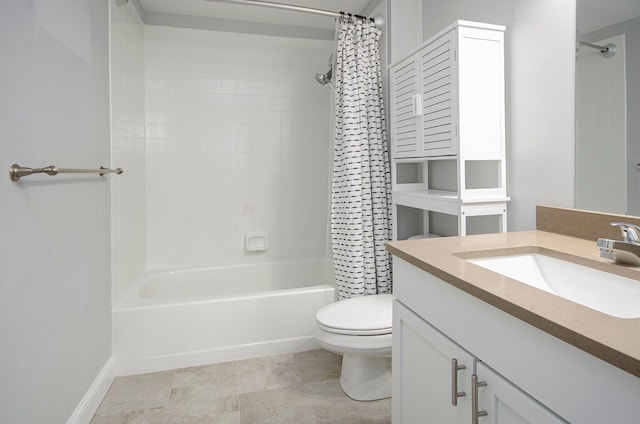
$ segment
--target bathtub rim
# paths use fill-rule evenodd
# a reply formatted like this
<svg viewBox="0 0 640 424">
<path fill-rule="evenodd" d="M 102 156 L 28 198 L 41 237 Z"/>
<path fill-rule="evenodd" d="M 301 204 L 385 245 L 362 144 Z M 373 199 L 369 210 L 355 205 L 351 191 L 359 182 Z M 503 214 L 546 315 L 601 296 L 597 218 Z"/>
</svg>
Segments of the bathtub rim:
<svg viewBox="0 0 640 424">
<path fill-rule="evenodd" d="M 306 260 L 259 262 L 227 264 L 219 266 L 174 267 L 169 268 L 146 270 L 141 273 L 122 298 L 117 301 L 112 307 L 112 311 L 152 307 L 165 307 L 216 301 L 232 300 L 261 296 L 278 293 L 294 292 L 298 290 L 323 290 L 329 287 L 337 291 L 332 261 L 328 259 L 308 259 Z M 224 297 L 184 298 L 176 300 L 160 299 L 153 299 L 141 296 L 140 291 L 145 283 L 157 277 L 172 274 L 193 273 L 206 271 L 225 270 L 236 268 L 255 267 L 274 265 L 299 264 L 308 262 L 325 262 L 324 266 L 332 272 L 327 281 L 319 284 L 284 289 L 266 290 Z"/>
</svg>

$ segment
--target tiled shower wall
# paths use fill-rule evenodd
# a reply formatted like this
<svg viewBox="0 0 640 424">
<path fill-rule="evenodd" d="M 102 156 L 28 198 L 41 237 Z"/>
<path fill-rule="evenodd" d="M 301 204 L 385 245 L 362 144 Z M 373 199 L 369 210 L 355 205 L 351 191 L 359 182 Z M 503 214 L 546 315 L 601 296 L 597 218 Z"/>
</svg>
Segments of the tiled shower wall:
<svg viewBox="0 0 640 424">
<path fill-rule="evenodd" d="M 131 1 L 123 6 L 112 5 L 110 9 L 111 17 L 110 42 L 111 98 L 112 166 L 124 168 L 124 174 L 110 178 L 112 194 L 112 254 L 112 302 L 116 304 L 146 266 L 145 245 L 145 176 L 144 127 L 145 121 L 144 98 L 144 25 Z"/>
<path fill-rule="evenodd" d="M 331 155 L 331 89 L 314 82 L 315 73 L 326 72 L 333 43 L 329 41 L 299 39 L 153 26 L 145 26 L 146 130 L 146 261 L 148 269 L 325 258 L 326 254 L 329 174 Z M 245 252 L 244 235 L 255 232 L 267 232 L 270 246 L 266 252 Z"/>
</svg>

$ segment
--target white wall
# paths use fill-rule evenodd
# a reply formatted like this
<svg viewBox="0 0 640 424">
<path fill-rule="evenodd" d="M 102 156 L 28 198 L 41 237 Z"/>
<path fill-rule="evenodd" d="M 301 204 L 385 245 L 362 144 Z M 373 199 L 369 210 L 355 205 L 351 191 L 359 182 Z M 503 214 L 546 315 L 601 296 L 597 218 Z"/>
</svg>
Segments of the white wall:
<svg viewBox="0 0 640 424">
<path fill-rule="evenodd" d="M 14 184 L 4 171 L 0 183 L 0 230 L 3 240 L 0 251 L 0 338 L 2 345 L 0 364 L 0 423 L 65 423 L 111 355 L 110 292 L 109 183 L 113 176 L 31 176 Z M 109 166 L 108 2 L 88 0 L 50 1 L 3 0 L 0 5 L 0 165 L 5 171 L 13 161 L 25 166 L 39 167 L 52 164 L 65 167 L 88 167 Z"/>
<path fill-rule="evenodd" d="M 117 178 L 112 179 L 112 303 L 116 304 L 146 268 L 146 245 L 145 224 L 146 214 L 145 191 L 145 128 L 144 26 L 134 4 L 130 2 L 122 6 L 112 8 L 111 17 L 111 71 L 112 161 L 115 166 L 124 168 L 126 172 Z"/>
<path fill-rule="evenodd" d="M 446 26 L 459 19 L 507 25 L 505 37 L 507 146 L 507 190 L 512 199 L 508 207 L 509 231 L 535 229 L 535 205 L 548 204 L 567 207 L 573 207 L 574 169 L 574 138 L 575 0 L 560 1 L 554 0 L 490 0 L 479 2 L 475 0 L 455 0 L 444 2 L 437 0 L 422 0 L 422 10 L 414 6 L 415 14 L 422 12 L 422 33 L 425 40 Z M 412 28 L 417 18 L 407 14 L 407 22 L 397 22 L 393 16 L 392 49 L 397 44 L 393 39 L 396 35 L 395 29 L 404 24 Z M 403 0 L 403 5 L 411 4 L 413 0 Z M 400 59 L 392 53 L 393 61 Z"/>
<path fill-rule="evenodd" d="M 311 40 L 152 26 L 145 27 L 146 80 L 146 209 L 147 265 L 149 269 L 174 267 L 324 258 L 326 253 L 326 230 L 328 187 L 330 164 L 330 89 L 314 82 L 315 73 L 326 72 L 333 43 L 329 41 Z M 245 233 L 269 232 L 269 251 L 264 253 L 246 253 L 242 247 Z"/>
<path fill-rule="evenodd" d="M 421 20 L 423 0 L 386 0 L 386 9 L 387 11 L 384 30 L 390 33 L 388 44 L 389 48 L 388 56 L 389 64 L 394 63 L 400 60 L 413 50 L 419 46 L 423 40 L 422 36 L 423 28 Z"/>
<path fill-rule="evenodd" d="M 507 188 L 512 200 L 509 206 L 509 231 L 535 229 L 535 206 L 541 204 L 569 207 L 574 205 L 575 88 L 575 0 L 558 1 L 554 0 L 515 0 L 513 6 L 513 19 L 509 27 L 507 87 Z"/>
</svg>

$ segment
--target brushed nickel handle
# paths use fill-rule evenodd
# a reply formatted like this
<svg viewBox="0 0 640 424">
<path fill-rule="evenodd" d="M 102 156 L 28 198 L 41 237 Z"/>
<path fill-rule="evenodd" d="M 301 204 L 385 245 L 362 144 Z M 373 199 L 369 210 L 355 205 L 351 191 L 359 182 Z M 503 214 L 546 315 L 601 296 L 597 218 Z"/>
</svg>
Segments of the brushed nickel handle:
<svg viewBox="0 0 640 424">
<path fill-rule="evenodd" d="M 478 387 L 486 387 L 487 383 L 484 381 L 478 381 L 478 376 L 474 373 L 471 378 L 472 390 L 471 398 L 472 418 L 472 424 L 479 424 L 479 417 L 484 417 L 488 415 L 487 411 L 482 411 L 478 410 Z"/>
<path fill-rule="evenodd" d="M 451 383 L 451 402 L 453 406 L 458 406 L 458 398 L 466 396 L 466 392 L 458 392 L 458 371 L 466 369 L 466 365 L 458 365 L 458 359 L 452 359 L 452 364 L 451 368 L 452 372 Z"/>
</svg>

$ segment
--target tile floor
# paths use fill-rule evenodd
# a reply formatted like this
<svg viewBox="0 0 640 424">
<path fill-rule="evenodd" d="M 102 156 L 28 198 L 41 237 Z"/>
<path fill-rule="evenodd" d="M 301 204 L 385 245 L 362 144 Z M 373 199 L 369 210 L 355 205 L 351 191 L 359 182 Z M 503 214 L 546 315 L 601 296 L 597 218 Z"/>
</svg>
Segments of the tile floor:
<svg viewBox="0 0 640 424">
<path fill-rule="evenodd" d="M 119 378 L 115 380 L 90 424 L 197 424 L 204 423 L 227 424 L 382 424 L 391 422 L 391 399 L 369 402 L 356 402 L 347 397 L 342 391 L 339 384 L 341 357 L 323 350 L 304 352 L 229 362 Z"/>
</svg>

